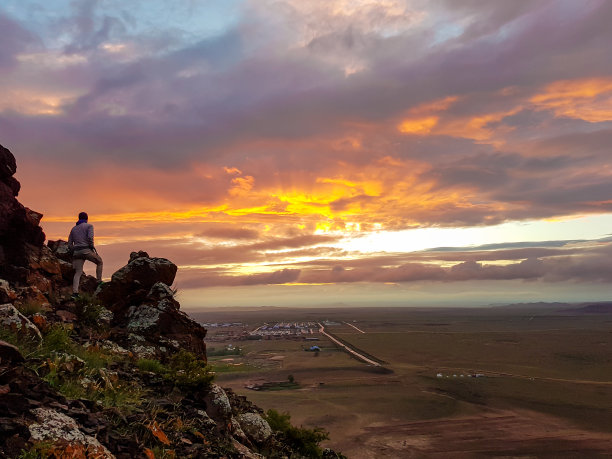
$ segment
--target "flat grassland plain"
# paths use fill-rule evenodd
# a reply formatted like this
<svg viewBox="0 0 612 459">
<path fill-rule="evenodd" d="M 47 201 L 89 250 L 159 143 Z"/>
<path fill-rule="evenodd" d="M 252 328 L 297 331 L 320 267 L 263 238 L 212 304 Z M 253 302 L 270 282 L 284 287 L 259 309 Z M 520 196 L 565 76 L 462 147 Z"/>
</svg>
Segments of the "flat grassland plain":
<svg viewBox="0 0 612 459">
<path fill-rule="evenodd" d="M 504 457 L 571 458 L 612 457 L 612 314 L 603 310 L 564 305 L 527 305 L 506 307 L 451 309 L 378 308 L 215 310 L 192 314 L 197 320 L 218 325 L 209 327 L 208 347 L 218 383 L 246 396 L 263 408 L 291 413 L 293 423 L 304 427 L 321 426 L 331 434 L 325 444 L 352 458 L 411 457 L 457 458 Z M 320 333 L 258 340 L 245 340 L 247 333 L 261 326 L 280 322 L 323 324 L 326 331 L 365 354 L 384 363 L 379 367 L 359 361 Z M 298 384 L 268 384 L 267 390 L 252 391 L 246 387 L 291 380 Z M 314 345 L 319 346 L 320 352 L 304 351 Z"/>
</svg>

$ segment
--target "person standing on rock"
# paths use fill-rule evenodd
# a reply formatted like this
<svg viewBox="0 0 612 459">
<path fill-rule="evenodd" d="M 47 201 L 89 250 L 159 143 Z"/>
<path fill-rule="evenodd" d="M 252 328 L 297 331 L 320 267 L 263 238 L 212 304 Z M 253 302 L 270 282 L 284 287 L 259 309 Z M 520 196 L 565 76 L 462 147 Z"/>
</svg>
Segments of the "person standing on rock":
<svg viewBox="0 0 612 459">
<path fill-rule="evenodd" d="M 96 264 L 96 278 L 100 284 L 102 280 L 103 261 L 97 252 L 94 246 L 94 232 L 93 225 L 88 223 L 88 215 L 84 212 L 80 212 L 78 216 L 78 220 L 70 233 L 68 241 L 68 245 L 73 255 L 73 259 L 72 263 L 75 270 L 73 281 L 73 297 L 78 296 L 80 279 L 83 273 L 84 262 L 88 260 Z"/>
</svg>

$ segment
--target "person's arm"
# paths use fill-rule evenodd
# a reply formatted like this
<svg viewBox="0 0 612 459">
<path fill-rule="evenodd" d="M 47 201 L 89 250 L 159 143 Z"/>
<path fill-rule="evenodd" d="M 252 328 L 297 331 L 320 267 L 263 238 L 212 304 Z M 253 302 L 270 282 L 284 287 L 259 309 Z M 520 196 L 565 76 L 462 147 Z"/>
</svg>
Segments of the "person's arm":
<svg viewBox="0 0 612 459">
<path fill-rule="evenodd" d="M 92 249 L 94 249 L 94 232 L 93 225 L 89 225 L 87 236 L 89 247 Z"/>
<path fill-rule="evenodd" d="M 70 231 L 68 240 L 68 244 L 69 248 L 72 248 L 74 243 L 73 233 L 74 232 Z"/>
</svg>

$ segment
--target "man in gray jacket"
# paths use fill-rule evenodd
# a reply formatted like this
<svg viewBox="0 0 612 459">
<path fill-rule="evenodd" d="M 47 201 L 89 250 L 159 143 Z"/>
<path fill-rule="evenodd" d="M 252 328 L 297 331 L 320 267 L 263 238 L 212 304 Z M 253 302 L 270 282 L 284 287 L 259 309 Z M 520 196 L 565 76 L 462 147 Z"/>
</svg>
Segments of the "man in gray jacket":
<svg viewBox="0 0 612 459">
<path fill-rule="evenodd" d="M 79 219 L 71 231 L 68 240 L 68 245 L 73 254 L 73 266 L 75 270 L 73 281 L 73 296 L 78 296 L 80 279 L 83 272 L 84 261 L 88 260 L 96 264 L 96 275 L 98 282 L 102 282 L 102 277 L 103 263 L 94 246 L 94 232 L 93 225 L 88 223 L 88 216 L 86 212 L 82 212 L 78 215 Z"/>
</svg>

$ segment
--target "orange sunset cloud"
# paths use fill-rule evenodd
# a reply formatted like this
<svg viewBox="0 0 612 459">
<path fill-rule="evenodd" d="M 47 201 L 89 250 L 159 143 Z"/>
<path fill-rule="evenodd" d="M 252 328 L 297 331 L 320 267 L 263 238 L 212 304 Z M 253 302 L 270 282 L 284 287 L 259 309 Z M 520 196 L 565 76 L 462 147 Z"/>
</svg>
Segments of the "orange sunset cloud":
<svg viewBox="0 0 612 459">
<path fill-rule="evenodd" d="M 612 39 L 606 18 L 612 18 L 612 7 L 607 2 L 565 3 L 562 8 L 543 2 L 445 2 L 361 1 L 250 1 L 195 3 L 173 9 L 162 22 L 141 4 L 131 5 L 130 20 L 102 1 L 64 7 L 61 20 L 42 7 L 34 24 L 26 2 L 12 2 L 10 9 L 0 7 L 4 34 L 0 50 L 0 141 L 18 157 L 21 202 L 45 215 L 42 223 L 49 239 L 65 238 L 79 210 L 89 211 L 109 271 L 123 263 L 131 250 L 143 248 L 180 264 L 179 279 L 189 290 L 211 286 L 332 284 L 490 281 L 587 282 L 579 272 L 589 272 L 594 282 L 606 283 L 597 266 L 604 265 L 605 251 L 591 252 L 592 240 L 607 245 L 605 224 L 612 213 L 612 170 L 609 165 L 609 146 L 612 142 L 612 80 L 607 45 Z M 428 260 L 414 254 L 417 250 L 466 248 L 498 243 L 489 253 L 455 260 L 442 250 Z M 504 252 L 515 242 L 523 252 Z M 488 235 L 464 239 L 464 234 Z M 577 250 L 575 240 L 587 241 Z"/>
</svg>

